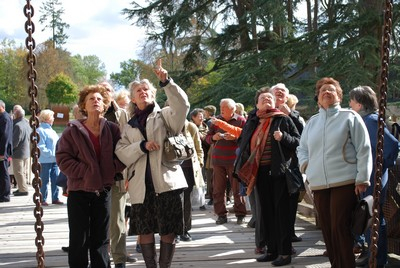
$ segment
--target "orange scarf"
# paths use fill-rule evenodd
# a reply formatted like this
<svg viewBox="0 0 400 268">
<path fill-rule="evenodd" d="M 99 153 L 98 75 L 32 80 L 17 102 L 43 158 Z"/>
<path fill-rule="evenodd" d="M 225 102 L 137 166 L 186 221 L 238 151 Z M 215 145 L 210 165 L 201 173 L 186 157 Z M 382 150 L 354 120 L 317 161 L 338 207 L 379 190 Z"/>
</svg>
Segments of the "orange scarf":
<svg viewBox="0 0 400 268">
<path fill-rule="evenodd" d="M 265 147 L 272 120 L 274 116 L 281 115 L 286 115 L 277 109 L 270 109 L 268 110 L 258 110 L 257 115 L 260 119 L 260 125 L 257 127 L 252 136 L 250 146 L 251 155 L 239 171 L 239 176 L 247 185 L 247 190 L 245 194 L 250 195 L 253 190 L 256 183 L 257 176 L 260 160 Z"/>
</svg>

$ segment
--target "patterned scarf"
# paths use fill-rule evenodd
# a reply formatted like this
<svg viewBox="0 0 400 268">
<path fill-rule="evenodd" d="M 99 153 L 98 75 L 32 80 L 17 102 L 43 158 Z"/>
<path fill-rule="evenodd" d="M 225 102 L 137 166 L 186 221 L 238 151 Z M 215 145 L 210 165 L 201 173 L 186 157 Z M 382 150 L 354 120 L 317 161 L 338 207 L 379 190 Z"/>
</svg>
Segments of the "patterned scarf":
<svg viewBox="0 0 400 268">
<path fill-rule="evenodd" d="M 259 167 L 260 160 L 265 147 L 273 116 L 274 117 L 280 115 L 286 115 L 278 109 L 273 108 L 275 109 L 259 110 L 255 113 L 260 119 L 260 123 L 252 135 L 250 147 L 251 154 L 249 158 L 240 170 L 239 173 L 240 178 L 245 177 L 244 181 L 248 185 L 246 194 L 250 195 L 253 190 L 256 183 L 257 175 Z"/>
</svg>

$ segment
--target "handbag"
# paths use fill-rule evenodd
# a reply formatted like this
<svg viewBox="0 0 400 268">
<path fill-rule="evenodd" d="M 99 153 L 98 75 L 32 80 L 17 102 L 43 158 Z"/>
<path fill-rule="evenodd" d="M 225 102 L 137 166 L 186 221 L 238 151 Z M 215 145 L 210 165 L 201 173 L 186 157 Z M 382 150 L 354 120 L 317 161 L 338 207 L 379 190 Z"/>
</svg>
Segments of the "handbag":
<svg viewBox="0 0 400 268">
<path fill-rule="evenodd" d="M 302 189 L 304 189 L 304 183 L 303 178 L 301 173 L 297 167 L 293 168 L 289 168 L 290 161 L 286 162 L 283 154 L 280 142 L 278 142 L 278 145 L 281 157 L 283 162 L 282 164 L 284 169 L 286 181 L 288 189 L 288 194 L 293 194 L 298 192 Z"/>
<path fill-rule="evenodd" d="M 352 217 L 351 226 L 351 230 L 354 236 L 358 236 L 364 234 L 367 229 L 371 226 L 372 222 L 372 212 L 373 202 L 374 200 L 372 195 L 369 195 L 361 199 L 360 197 L 353 212 Z"/>
<path fill-rule="evenodd" d="M 167 132 L 167 136 L 164 141 L 164 150 L 163 157 L 165 161 L 172 162 L 180 162 L 192 158 L 195 152 L 193 139 L 187 137 L 183 131 L 185 131 L 185 127 L 182 129 L 184 130 L 179 133 L 173 136 L 173 132 L 166 122 L 166 121 L 161 112 L 160 111 L 160 115 L 164 123 Z"/>
</svg>

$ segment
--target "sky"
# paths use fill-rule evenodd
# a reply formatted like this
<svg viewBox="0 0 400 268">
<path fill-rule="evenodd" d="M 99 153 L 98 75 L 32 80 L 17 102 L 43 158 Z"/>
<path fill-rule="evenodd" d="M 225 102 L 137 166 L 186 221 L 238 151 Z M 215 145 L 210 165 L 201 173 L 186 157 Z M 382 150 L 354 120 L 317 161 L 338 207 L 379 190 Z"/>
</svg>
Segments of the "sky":
<svg viewBox="0 0 400 268">
<path fill-rule="evenodd" d="M 144 38 L 144 30 L 133 26 L 121 13 L 122 8 L 129 8 L 131 0 L 60 0 L 64 9 L 64 13 L 61 17 L 64 22 L 71 26 L 65 31 L 68 36 L 67 43 L 62 47 L 74 55 L 80 54 L 81 56 L 96 55 L 105 65 L 108 75 L 113 72 L 115 73 L 120 71 L 120 63 L 129 59 L 137 59 L 140 49 L 140 43 Z M 25 46 L 25 39 L 27 36 L 24 29 L 24 25 L 27 19 L 22 11 L 27 1 L 23 0 L 0 0 L 0 41 L 5 38 L 15 40 L 17 46 Z M 39 23 L 39 19 L 41 15 L 40 8 L 45 0 L 30 0 L 31 4 L 34 8 L 34 15 L 31 19 L 35 25 L 35 30 L 33 37 L 37 44 L 41 43 L 47 40 L 51 37 L 51 30 L 47 29 L 43 32 L 44 25 Z"/>
</svg>

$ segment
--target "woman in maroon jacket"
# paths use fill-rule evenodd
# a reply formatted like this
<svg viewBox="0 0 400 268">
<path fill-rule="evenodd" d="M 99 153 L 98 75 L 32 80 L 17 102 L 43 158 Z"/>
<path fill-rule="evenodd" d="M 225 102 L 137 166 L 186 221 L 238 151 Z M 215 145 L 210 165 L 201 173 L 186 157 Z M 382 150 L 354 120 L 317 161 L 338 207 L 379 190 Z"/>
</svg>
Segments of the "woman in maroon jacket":
<svg viewBox="0 0 400 268">
<path fill-rule="evenodd" d="M 125 167 L 114 154 L 114 148 L 120 137 L 119 126 L 106 120 L 103 116 L 108 107 L 110 100 L 105 88 L 99 85 L 86 87 L 80 92 L 78 104 L 80 111 L 87 118 L 71 121 L 61 136 L 56 154 L 57 163 L 61 170 L 68 178 L 68 214 L 70 234 L 69 239 L 69 267 L 88 268 L 88 250 L 90 250 L 90 257 L 91 267 L 105 268 L 110 267 L 110 258 L 108 253 L 109 241 L 110 201 L 110 190 L 113 183 L 115 174 L 122 171 Z"/>
</svg>

